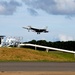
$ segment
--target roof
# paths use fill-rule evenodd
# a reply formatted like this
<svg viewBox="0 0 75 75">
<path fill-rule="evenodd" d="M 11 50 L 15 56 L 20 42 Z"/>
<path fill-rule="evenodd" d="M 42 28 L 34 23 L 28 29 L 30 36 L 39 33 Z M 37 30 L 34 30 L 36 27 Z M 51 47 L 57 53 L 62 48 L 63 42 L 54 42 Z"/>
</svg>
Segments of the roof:
<svg viewBox="0 0 75 75">
<path fill-rule="evenodd" d="M 6 36 L 0 35 L 0 39 L 1 37 L 5 37 Z"/>
</svg>

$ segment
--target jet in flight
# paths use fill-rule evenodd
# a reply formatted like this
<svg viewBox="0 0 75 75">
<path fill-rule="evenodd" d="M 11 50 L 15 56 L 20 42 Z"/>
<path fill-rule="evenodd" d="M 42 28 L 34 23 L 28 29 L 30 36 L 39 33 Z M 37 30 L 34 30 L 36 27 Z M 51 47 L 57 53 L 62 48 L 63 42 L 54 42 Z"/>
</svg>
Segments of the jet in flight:
<svg viewBox="0 0 75 75">
<path fill-rule="evenodd" d="M 47 27 L 43 29 L 35 28 L 34 28 L 30 26 L 27 27 L 23 27 L 23 28 L 28 30 L 29 32 L 31 30 L 37 33 L 38 34 L 43 33 L 41 32 L 47 33 L 50 31 L 47 31 Z"/>
</svg>

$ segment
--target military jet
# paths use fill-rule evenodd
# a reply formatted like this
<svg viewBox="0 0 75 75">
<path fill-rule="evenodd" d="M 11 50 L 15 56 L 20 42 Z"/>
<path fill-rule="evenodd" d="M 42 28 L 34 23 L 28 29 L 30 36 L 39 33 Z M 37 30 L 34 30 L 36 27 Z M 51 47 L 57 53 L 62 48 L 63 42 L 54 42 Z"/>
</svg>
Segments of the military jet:
<svg viewBox="0 0 75 75">
<path fill-rule="evenodd" d="M 28 30 L 28 32 L 31 30 L 37 33 L 38 34 L 43 33 L 41 32 L 47 33 L 50 31 L 47 31 L 47 27 L 43 29 L 36 28 L 29 26 L 27 27 L 23 27 L 23 28 Z"/>
</svg>

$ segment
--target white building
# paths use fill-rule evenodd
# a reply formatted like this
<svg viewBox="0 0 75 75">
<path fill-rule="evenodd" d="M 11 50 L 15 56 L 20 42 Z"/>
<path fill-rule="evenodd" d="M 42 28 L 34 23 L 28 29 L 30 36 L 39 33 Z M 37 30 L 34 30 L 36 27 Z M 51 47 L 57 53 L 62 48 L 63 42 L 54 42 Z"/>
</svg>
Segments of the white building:
<svg viewBox="0 0 75 75">
<path fill-rule="evenodd" d="M 0 47 L 4 46 L 4 37 L 6 36 L 0 36 Z"/>
<path fill-rule="evenodd" d="M 18 45 L 20 42 L 20 40 L 16 38 L 12 37 L 10 39 L 10 37 L 6 39 L 6 46 L 10 46 L 15 47 L 13 46 L 18 46 Z"/>
<path fill-rule="evenodd" d="M 18 46 L 21 42 L 22 39 L 19 37 L 10 37 L 0 36 L 0 47 L 10 47 L 8 46 L 13 47 Z M 5 38 L 4 39 L 4 37 L 5 37 Z"/>
</svg>

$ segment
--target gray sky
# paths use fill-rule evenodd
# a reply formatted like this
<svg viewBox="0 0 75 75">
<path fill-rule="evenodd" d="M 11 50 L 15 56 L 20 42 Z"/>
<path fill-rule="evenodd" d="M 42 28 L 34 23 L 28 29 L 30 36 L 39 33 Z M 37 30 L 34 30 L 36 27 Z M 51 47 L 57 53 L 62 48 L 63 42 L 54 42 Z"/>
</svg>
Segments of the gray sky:
<svg viewBox="0 0 75 75">
<path fill-rule="evenodd" d="M 24 40 L 24 41 L 28 41 L 33 39 L 37 40 L 41 40 L 56 41 L 60 40 L 61 41 L 75 40 L 75 0 L 0 0 L 0 33 L 1 35 L 12 36 L 22 36 Z M 25 27 L 29 26 L 30 24 L 32 27 L 41 28 L 46 28 L 44 27 L 48 26 L 49 33 L 45 34 L 46 33 L 42 33 L 39 35 L 35 34 L 37 33 L 32 32 L 28 32 L 28 31 L 23 29 L 22 27 L 24 27 L 25 25 Z"/>
</svg>

